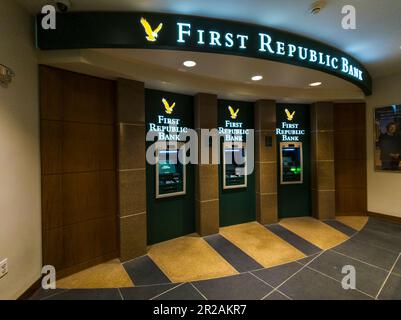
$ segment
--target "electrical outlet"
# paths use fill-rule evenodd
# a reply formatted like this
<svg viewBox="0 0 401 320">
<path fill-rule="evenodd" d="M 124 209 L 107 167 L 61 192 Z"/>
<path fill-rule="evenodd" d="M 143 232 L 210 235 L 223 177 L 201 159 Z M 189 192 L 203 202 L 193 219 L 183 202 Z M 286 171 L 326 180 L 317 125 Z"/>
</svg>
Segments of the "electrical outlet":
<svg viewBox="0 0 401 320">
<path fill-rule="evenodd" d="M 0 279 L 4 277 L 8 272 L 8 262 L 7 258 L 0 261 Z"/>
</svg>

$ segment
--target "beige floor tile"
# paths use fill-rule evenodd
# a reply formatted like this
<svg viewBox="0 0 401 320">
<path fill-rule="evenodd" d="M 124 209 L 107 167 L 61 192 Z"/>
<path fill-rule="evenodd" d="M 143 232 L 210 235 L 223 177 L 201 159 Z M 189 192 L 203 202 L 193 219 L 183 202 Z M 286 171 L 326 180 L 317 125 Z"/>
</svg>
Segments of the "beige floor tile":
<svg viewBox="0 0 401 320">
<path fill-rule="evenodd" d="M 82 271 L 57 281 L 57 288 L 72 289 L 81 288 L 79 289 L 90 288 L 111 288 L 132 287 L 133 283 L 118 259 L 117 259 L 104 263 L 98 265 Z"/>
<path fill-rule="evenodd" d="M 305 257 L 304 254 L 268 230 L 257 222 L 252 222 L 244 224 L 226 227 L 220 229 L 220 233 L 226 238 L 255 260 L 264 267 L 269 267 L 282 264 Z"/>
<path fill-rule="evenodd" d="M 237 274 L 238 272 L 210 246 L 206 241 L 199 237 L 187 236 L 171 240 L 151 246 L 148 253 L 149 256 L 168 277 L 173 282 L 181 282 L 215 278 Z"/>
<path fill-rule="evenodd" d="M 366 216 L 337 216 L 336 219 L 337 220 L 346 225 L 354 229 L 359 231 L 360 230 L 364 227 L 368 220 L 368 217 Z"/>
<path fill-rule="evenodd" d="M 309 217 L 301 217 L 299 218 L 290 218 L 282 219 L 279 223 L 284 227 L 301 237 L 322 249 L 328 249 L 333 247 L 343 242 L 349 238 L 346 235 L 322 222 L 316 219 Z"/>
</svg>

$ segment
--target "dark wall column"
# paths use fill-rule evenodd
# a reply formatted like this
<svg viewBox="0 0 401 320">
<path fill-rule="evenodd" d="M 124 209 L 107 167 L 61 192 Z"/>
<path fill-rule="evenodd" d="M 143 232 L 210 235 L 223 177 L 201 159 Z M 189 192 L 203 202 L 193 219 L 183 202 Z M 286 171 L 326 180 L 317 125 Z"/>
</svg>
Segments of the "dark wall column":
<svg viewBox="0 0 401 320">
<path fill-rule="evenodd" d="M 319 102 L 311 105 L 311 117 L 312 163 L 312 212 L 314 217 L 320 219 L 333 219 L 335 216 L 335 182 L 334 159 L 333 103 L 329 102 Z"/>
<path fill-rule="evenodd" d="M 366 144 L 366 107 L 365 103 L 336 103 L 334 106 L 334 148 L 335 170 L 336 208 L 336 215 L 356 215 L 358 216 L 367 214 L 367 170 L 366 165 L 367 161 Z"/>
<path fill-rule="evenodd" d="M 257 221 L 262 224 L 268 224 L 277 222 L 278 218 L 277 197 L 277 151 L 275 131 L 276 127 L 276 105 L 275 101 L 269 100 L 260 100 L 255 103 L 255 154 L 256 186 L 256 213 Z M 266 146 L 266 137 L 272 137 L 271 146 Z"/>
<path fill-rule="evenodd" d="M 200 163 L 195 166 L 196 185 L 195 190 L 196 212 L 196 228 L 199 235 L 204 236 L 217 233 L 219 232 L 219 193 L 218 168 L 218 164 L 200 164 Z M 195 108 L 194 112 L 195 118 L 195 129 L 199 134 L 201 129 L 217 129 L 217 96 L 203 93 L 199 93 L 195 98 Z M 199 153 L 199 162 L 201 157 Z M 198 143 L 201 143 L 200 138 Z M 212 152 L 210 147 L 209 151 Z"/>
<path fill-rule="evenodd" d="M 117 124 L 118 146 L 118 164 L 117 168 L 118 178 L 119 202 L 120 247 L 120 260 L 126 261 L 142 255 L 146 253 L 147 239 L 146 193 L 145 124 L 145 112 L 144 83 L 130 80 L 119 79 L 117 82 Z"/>
</svg>

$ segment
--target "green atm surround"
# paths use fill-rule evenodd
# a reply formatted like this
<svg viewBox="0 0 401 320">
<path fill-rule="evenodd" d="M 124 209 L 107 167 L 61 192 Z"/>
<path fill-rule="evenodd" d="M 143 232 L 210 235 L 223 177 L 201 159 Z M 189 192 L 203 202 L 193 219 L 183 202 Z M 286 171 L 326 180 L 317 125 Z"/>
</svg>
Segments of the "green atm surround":
<svg viewBox="0 0 401 320">
<path fill-rule="evenodd" d="M 186 165 L 178 161 L 180 150 L 182 143 L 178 144 L 166 145 L 156 147 L 156 185 L 155 183 L 156 191 L 156 199 L 180 196 L 186 194 Z"/>
<path fill-rule="evenodd" d="M 302 104 L 276 104 L 276 118 L 277 128 L 279 128 L 283 122 L 299 124 L 299 128 L 306 131 L 304 135 L 299 135 L 299 140 L 302 144 L 302 148 L 303 178 L 302 183 L 282 184 L 281 181 L 281 168 L 280 143 L 283 142 L 282 136 L 277 135 L 277 178 L 278 200 L 278 215 L 279 219 L 284 218 L 308 216 L 312 216 L 311 195 L 311 155 L 310 126 L 310 105 Z M 287 108 L 291 113 L 295 111 L 294 117 L 292 121 L 288 121 L 286 110 Z"/>
<path fill-rule="evenodd" d="M 242 188 L 245 189 L 247 188 L 247 175 L 245 174 L 247 169 L 246 154 L 246 143 L 224 142 L 222 148 L 222 161 L 223 171 L 222 176 L 223 190 L 238 189 Z"/>
<path fill-rule="evenodd" d="M 219 166 L 219 207 L 220 227 L 244 223 L 256 220 L 255 172 L 247 176 L 247 186 L 239 188 L 225 189 L 223 187 L 223 167 L 221 163 Z M 235 121 L 239 121 L 243 123 L 244 128 L 250 129 L 254 129 L 254 107 L 253 103 L 237 101 L 222 100 L 218 100 L 218 127 L 225 127 L 225 120 Z M 236 110 L 239 109 L 239 111 L 236 119 L 234 120 L 230 118 L 230 113 L 228 109 L 230 105 Z M 221 145 L 223 144 L 223 140 L 221 137 Z M 221 158 L 223 148 L 221 147 Z"/>
<path fill-rule="evenodd" d="M 195 182 L 194 165 L 188 163 L 185 167 L 186 176 L 185 185 L 185 194 L 176 195 L 171 197 L 156 198 L 156 165 L 151 165 L 146 162 L 146 191 L 147 213 L 147 229 L 148 245 L 153 244 L 175 238 L 195 232 Z M 180 119 L 180 125 L 193 129 L 194 122 L 193 103 L 193 97 L 190 96 L 155 90 L 145 89 L 145 113 L 146 133 L 149 129 L 149 123 L 155 123 L 159 115 L 167 117 Z M 176 102 L 172 114 L 166 114 L 162 101 L 163 97 L 171 103 Z M 146 142 L 146 147 L 150 146 L 151 142 Z"/>
<path fill-rule="evenodd" d="M 303 184 L 303 174 L 304 176 L 303 167 L 303 142 L 280 142 L 280 146 L 279 150 L 280 156 L 280 185 L 297 184 Z"/>
</svg>

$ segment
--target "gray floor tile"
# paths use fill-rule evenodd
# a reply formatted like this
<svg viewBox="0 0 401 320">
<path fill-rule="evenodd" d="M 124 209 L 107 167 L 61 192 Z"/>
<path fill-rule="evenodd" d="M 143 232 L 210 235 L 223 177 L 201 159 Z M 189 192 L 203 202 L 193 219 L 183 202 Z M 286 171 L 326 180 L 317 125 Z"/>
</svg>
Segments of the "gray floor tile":
<svg viewBox="0 0 401 320">
<path fill-rule="evenodd" d="M 369 297 L 355 290 L 344 290 L 339 282 L 336 281 L 307 268 L 305 268 L 278 288 L 282 292 L 291 298 L 297 300 L 356 300 L 369 299 Z"/>
<path fill-rule="evenodd" d="M 333 251 L 326 251 L 312 262 L 308 267 L 312 268 L 340 281 L 344 278 L 345 274 L 342 273 L 342 268 L 347 265 L 350 265 L 354 267 L 356 272 L 356 288 L 374 297 L 376 296 L 388 274 L 388 271 L 383 270 L 344 256 Z"/>
<path fill-rule="evenodd" d="M 157 296 L 170 289 L 174 288 L 178 284 L 165 284 L 163 285 L 155 285 L 138 287 L 128 288 L 121 288 L 120 290 L 125 301 L 126 300 L 148 300 Z"/>
<path fill-rule="evenodd" d="M 393 270 L 393 273 L 397 274 L 401 276 L 401 255 L 397 262 Z"/>
<path fill-rule="evenodd" d="M 205 295 L 207 299 L 214 300 L 257 300 L 261 299 L 274 289 L 267 285 L 250 274 L 248 273 L 238 275 L 209 280 L 194 282 L 194 285 Z"/>
<path fill-rule="evenodd" d="M 354 238 L 332 249 L 349 256 L 379 267 L 389 270 L 391 269 L 398 256 L 397 253 L 385 250 L 368 244 L 365 242 L 356 241 Z"/>
<path fill-rule="evenodd" d="M 253 272 L 255 275 L 272 286 L 275 287 L 282 283 L 296 272 L 303 267 L 303 266 L 298 263 L 294 262 L 283 265 L 274 267 Z"/>
<path fill-rule="evenodd" d="M 228 262 L 239 272 L 244 272 L 259 269 L 264 267 L 261 265 L 229 241 L 225 238 L 219 234 L 208 236 L 203 238 L 210 245 Z"/>
<path fill-rule="evenodd" d="M 313 254 L 313 255 L 303 258 L 299 260 L 297 260 L 297 262 L 303 264 L 303 265 L 307 264 L 319 255 L 317 254 Z"/>
<path fill-rule="evenodd" d="M 327 221 L 323 221 L 323 222 L 348 236 L 351 236 L 355 234 L 358 231 L 344 224 L 337 220 L 325 220 Z"/>
<path fill-rule="evenodd" d="M 186 283 L 182 285 L 165 293 L 154 299 L 155 300 L 205 300 L 202 296 L 191 284 L 187 283 Z"/>
<path fill-rule="evenodd" d="M 277 291 L 274 291 L 274 292 L 270 294 L 270 295 L 263 299 L 264 300 L 290 300 L 287 297 Z"/>
<path fill-rule="evenodd" d="M 131 278 L 133 282 L 136 286 L 149 285 L 170 283 L 171 282 L 167 277 L 153 261 L 147 256 L 143 256 L 125 263 L 123 265 L 126 271 Z"/>
<path fill-rule="evenodd" d="M 302 252 L 306 255 L 311 255 L 320 252 L 321 250 L 320 248 L 316 246 L 304 239 L 300 237 L 296 234 L 278 224 L 272 224 L 274 225 L 269 225 L 265 226 L 268 230 L 272 232 Z"/>
<path fill-rule="evenodd" d="M 376 246 L 389 250 L 393 251 L 398 253 L 401 252 L 401 237 L 394 236 L 389 233 L 385 233 L 380 231 L 378 231 L 371 229 L 364 229 L 354 236 L 353 239 L 359 241 Z"/>
<path fill-rule="evenodd" d="M 47 297 L 59 294 L 67 290 L 65 289 L 59 289 L 49 290 L 45 290 L 41 288 L 42 289 L 37 290 L 29 299 L 30 300 L 39 300 L 47 298 Z"/>
<path fill-rule="evenodd" d="M 45 300 L 122 300 L 121 296 L 118 289 L 71 289 L 65 291 L 61 293 L 50 297 Z"/>
<path fill-rule="evenodd" d="M 378 299 L 383 300 L 401 300 L 401 277 L 393 274 L 391 274 L 385 285 L 378 298 Z"/>
<path fill-rule="evenodd" d="M 401 237 L 401 225 L 387 221 L 375 218 L 370 218 L 367 223 L 365 227 L 367 229 L 369 229 L 389 234 L 389 235 Z"/>
</svg>

